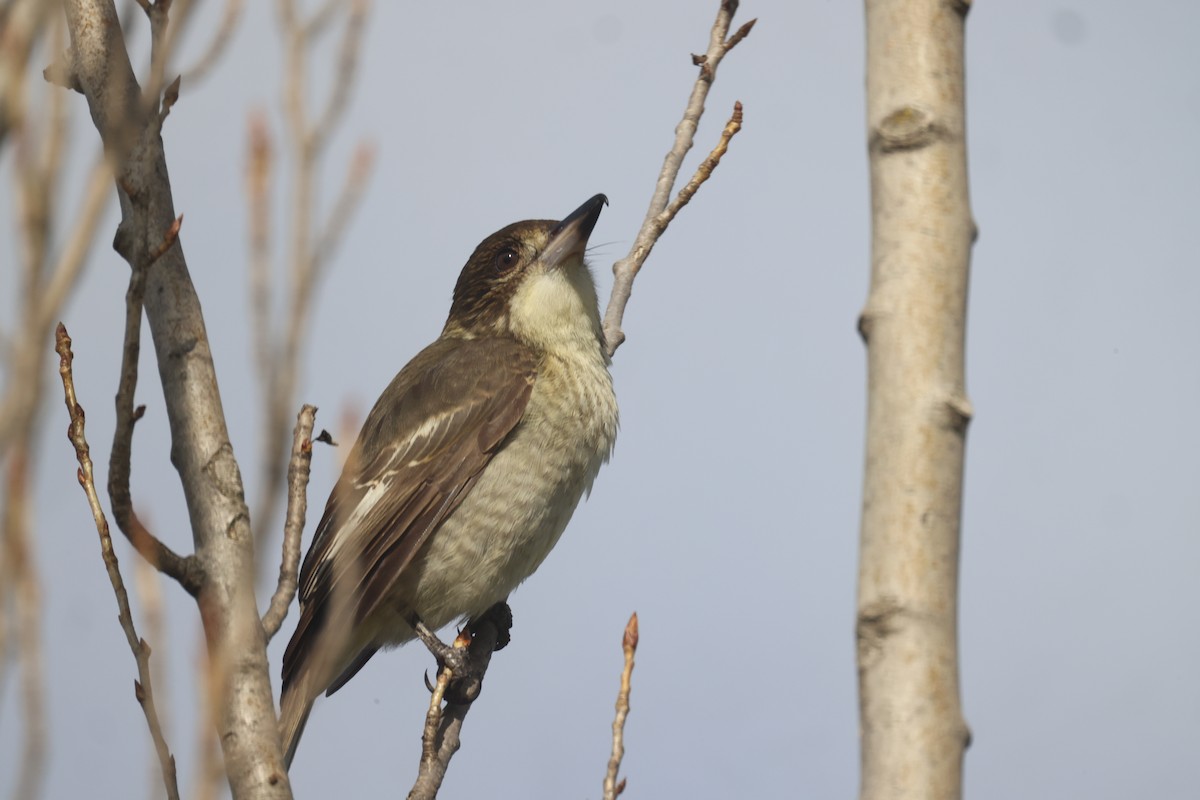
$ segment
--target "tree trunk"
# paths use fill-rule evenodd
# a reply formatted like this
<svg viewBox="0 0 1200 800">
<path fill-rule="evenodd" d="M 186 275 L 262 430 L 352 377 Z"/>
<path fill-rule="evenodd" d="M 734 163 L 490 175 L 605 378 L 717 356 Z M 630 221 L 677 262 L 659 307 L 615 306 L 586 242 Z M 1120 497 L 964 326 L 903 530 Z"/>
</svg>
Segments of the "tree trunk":
<svg viewBox="0 0 1200 800">
<path fill-rule="evenodd" d="M 867 96 L 873 233 L 870 294 L 859 324 L 868 352 L 868 413 L 857 618 L 862 764 L 861 800 L 946 800 L 962 796 L 962 758 L 970 737 L 960 709 L 957 648 L 957 584 L 965 433 L 972 411 L 965 391 L 964 358 L 965 318 L 970 248 L 976 234 L 969 207 L 965 141 L 963 38 L 967 3 L 948 0 L 866 0 Z"/>
</svg>

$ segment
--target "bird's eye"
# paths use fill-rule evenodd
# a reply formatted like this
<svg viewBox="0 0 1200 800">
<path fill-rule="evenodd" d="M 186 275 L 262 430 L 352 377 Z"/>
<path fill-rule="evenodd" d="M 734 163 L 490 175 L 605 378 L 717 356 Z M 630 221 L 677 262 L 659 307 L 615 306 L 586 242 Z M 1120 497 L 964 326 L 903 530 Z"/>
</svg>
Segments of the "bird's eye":
<svg viewBox="0 0 1200 800">
<path fill-rule="evenodd" d="M 506 247 L 497 254 L 495 258 L 495 265 L 498 270 L 508 270 L 515 266 L 519 260 L 519 255 L 516 250 L 510 247 Z"/>
</svg>

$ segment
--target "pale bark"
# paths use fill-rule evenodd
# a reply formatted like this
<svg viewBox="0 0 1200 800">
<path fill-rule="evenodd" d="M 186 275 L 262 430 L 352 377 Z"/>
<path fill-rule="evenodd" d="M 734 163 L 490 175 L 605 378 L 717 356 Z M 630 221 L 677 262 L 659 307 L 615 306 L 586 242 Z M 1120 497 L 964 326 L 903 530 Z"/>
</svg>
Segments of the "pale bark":
<svg viewBox="0 0 1200 800">
<path fill-rule="evenodd" d="M 733 114 L 722 133 L 718 145 L 701 164 L 691 180 L 671 199 L 685 156 L 692 147 L 708 94 L 724 56 L 748 35 L 758 20 L 753 18 L 729 37 L 730 28 L 740 0 L 721 0 L 705 55 L 692 55 L 692 61 L 699 69 L 682 118 L 675 130 L 675 138 L 661 168 L 647 213 L 627 256 L 613 265 L 614 285 L 602 320 L 606 351 L 610 359 L 626 338 L 622 326 L 624 312 L 631 296 L 633 282 L 657 242 L 680 209 L 690 201 L 700 186 L 709 178 L 727 149 L 730 139 L 741 129 L 743 114 L 742 103 L 736 102 Z"/>
<path fill-rule="evenodd" d="M 964 346 L 969 257 L 975 231 L 969 207 L 965 142 L 963 39 L 966 3 L 947 0 L 867 0 L 867 100 L 873 223 L 871 289 L 859 326 L 867 345 L 869 393 L 857 619 L 863 800 L 942 800 L 962 796 L 962 758 L 970 737 L 960 707 L 957 644 L 957 588 L 965 433 L 972 411 L 965 392 Z"/>
<path fill-rule="evenodd" d="M 123 213 L 115 245 L 134 270 L 145 270 L 145 309 L 153 338 L 171 433 L 171 459 L 181 478 L 194 539 L 195 556 L 204 573 L 198 599 L 213 667 L 217 675 L 218 733 L 234 798 L 290 798 L 288 775 L 283 768 L 263 633 L 254 597 L 254 551 L 240 473 L 230 444 L 204 322 L 179 241 L 167 238 L 176 218 L 159 127 L 164 115 L 152 86 L 151 102 L 145 102 L 131 67 L 112 0 L 69 0 L 65 4 L 71 42 L 69 69 L 74 83 L 85 93 L 93 120 L 116 167 L 118 195 Z"/>
</svg>

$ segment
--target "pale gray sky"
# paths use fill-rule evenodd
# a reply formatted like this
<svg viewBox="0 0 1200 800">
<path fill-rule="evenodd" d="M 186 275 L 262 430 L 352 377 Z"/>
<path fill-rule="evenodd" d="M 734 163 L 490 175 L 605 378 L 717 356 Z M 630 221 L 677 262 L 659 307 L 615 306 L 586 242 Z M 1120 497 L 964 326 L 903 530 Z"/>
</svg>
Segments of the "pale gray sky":
<svg viewBox="0 0 1200 800">
<path fill-rule="evenodd" d="M 636 608 L 643 626 L 627 734 L 628 797 L 852 797 L 857 791 L 857 716 L 853 626 L 866 360 L 854 324 L 868 287 L 868 218 L 861 3 L 744 0 L 740 18 L 761 17 L 755 32 L 723 63 L 697 143 L 706 153 L 738 98 L 746 106 L 746 124 L 715 176 L 670 228 L 637 282 L 613 371 L 623 414 L 617 452 L 551 558 L 513 597 L 514 645 L 496 657 L 445 786 L 445 797 L 598 797 L 608 751 L 623 624 Z M 975 736 L 965 764 L 971 798 L 1193 798 L 1200 736 L 1200 581 L 1200 369 L 1200 281 L 1194 231 L 1200 182 L 1200 71 L 1194 42 L 1200 7 L 1189 0 L 1051 2 L 983 0 L 968 19 L 969 146 L 973 207 L 982 232 L 974 253 L 968 335 L 968 390 L 977 412 L 968 437 L 961 613 L 963 706 Z M 606 298 L 612 262 L 629 249 L 695 73 L 687 54 L 704 48 L 716 2 L 545 2 L 375 4 L 349 120 L 332 145 L 327 198 L 356 139 L 378 144 L 378 168 L 316 306 L 302 395 L 331 429 L 345 407 L 365 410 L 397 369 L 439 332 L 459 268 L 478 240 L 518 218 L 563 216 L 597 191 L 611 199 L 592 238 L 605 245 L 593 265 Z M 38 563 L 43 572 L 51 770 L 46 796 L 140 797 L 150 783 L 150 742 L 131 687 L 135 675 L 66 439 L 62 404 L 52 384 L 37 488 Z M 247 322 L 244 169 L 246 115 L 266 106 L 278 136 L 281 53 L 269 3 L 253 3 L 227 57 L 211 80 L 182 95 L 166 124 L 165 139 L 189 266 L 204 305 L 235 449 L 254 498 L 257 404 Z M 429 655 L 413 646 L 378 657 L 342 692 L 316 706 L 291 777 L 300 797 L 400 796 L 416 771 Z M 63 315 L 76 342 L 76 378 L 95 451 L 107 460 L 127 268 L 107 247 L 116 219 L 111 210 L 81 289 Z M 135 439 L 133 495 L 153 528 L 177 550 L 191 548 L 182 494 L 168 458 L 165 417 L 147 336 L 139 399 L 149 407 Z M 171 635 L 154 647 L 164 666 L 170 740 L 188 788 L 197 762 L 195 688 L 201 643 L 194 604 L 175 586 L 165 586 Z M 16 685 L 0 694 L 0 774 L 8 784 L 19 751 Z M 318 450 L 309 495 L 316 516 L 332 483 L 334 454 Z M 77 173 L 94 151 L 90 128 L 73 149 Z M 276 691 L 280 656 L 295 615 L 271 648 Z M 198 14 L 194 49 L 220 4 Z M 11 227 L 11 197 L 4 193 L 0 218 Z M 2 259 L 15 258 L 7 226 Z M 10 148 L 0 166 L 10 187 Z M 129 576 L 134 556 L 118 543 Z"/>
</svg>

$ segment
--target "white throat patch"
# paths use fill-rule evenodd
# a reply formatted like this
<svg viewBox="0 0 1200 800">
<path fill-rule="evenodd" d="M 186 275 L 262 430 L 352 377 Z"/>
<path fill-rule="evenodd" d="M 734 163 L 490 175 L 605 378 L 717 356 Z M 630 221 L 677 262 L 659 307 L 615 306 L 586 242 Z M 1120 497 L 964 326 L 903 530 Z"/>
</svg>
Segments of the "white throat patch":
<svg viewBox="0 0 1200 800">
<path fill-rule="evenodd" d="M 526 277 L 510 301 L 510 323 L 513 333 L 520 338 L 549 351 L 565 349 L 574 350 L 582 346 L 589 349 L 597 348 L 600 325 L 596 291 L 590 272 L 581 259 L 576 259 L 571 263 L 548 269 L 540 265 L 534 267 L 534 272 Z"/>
</svg>

